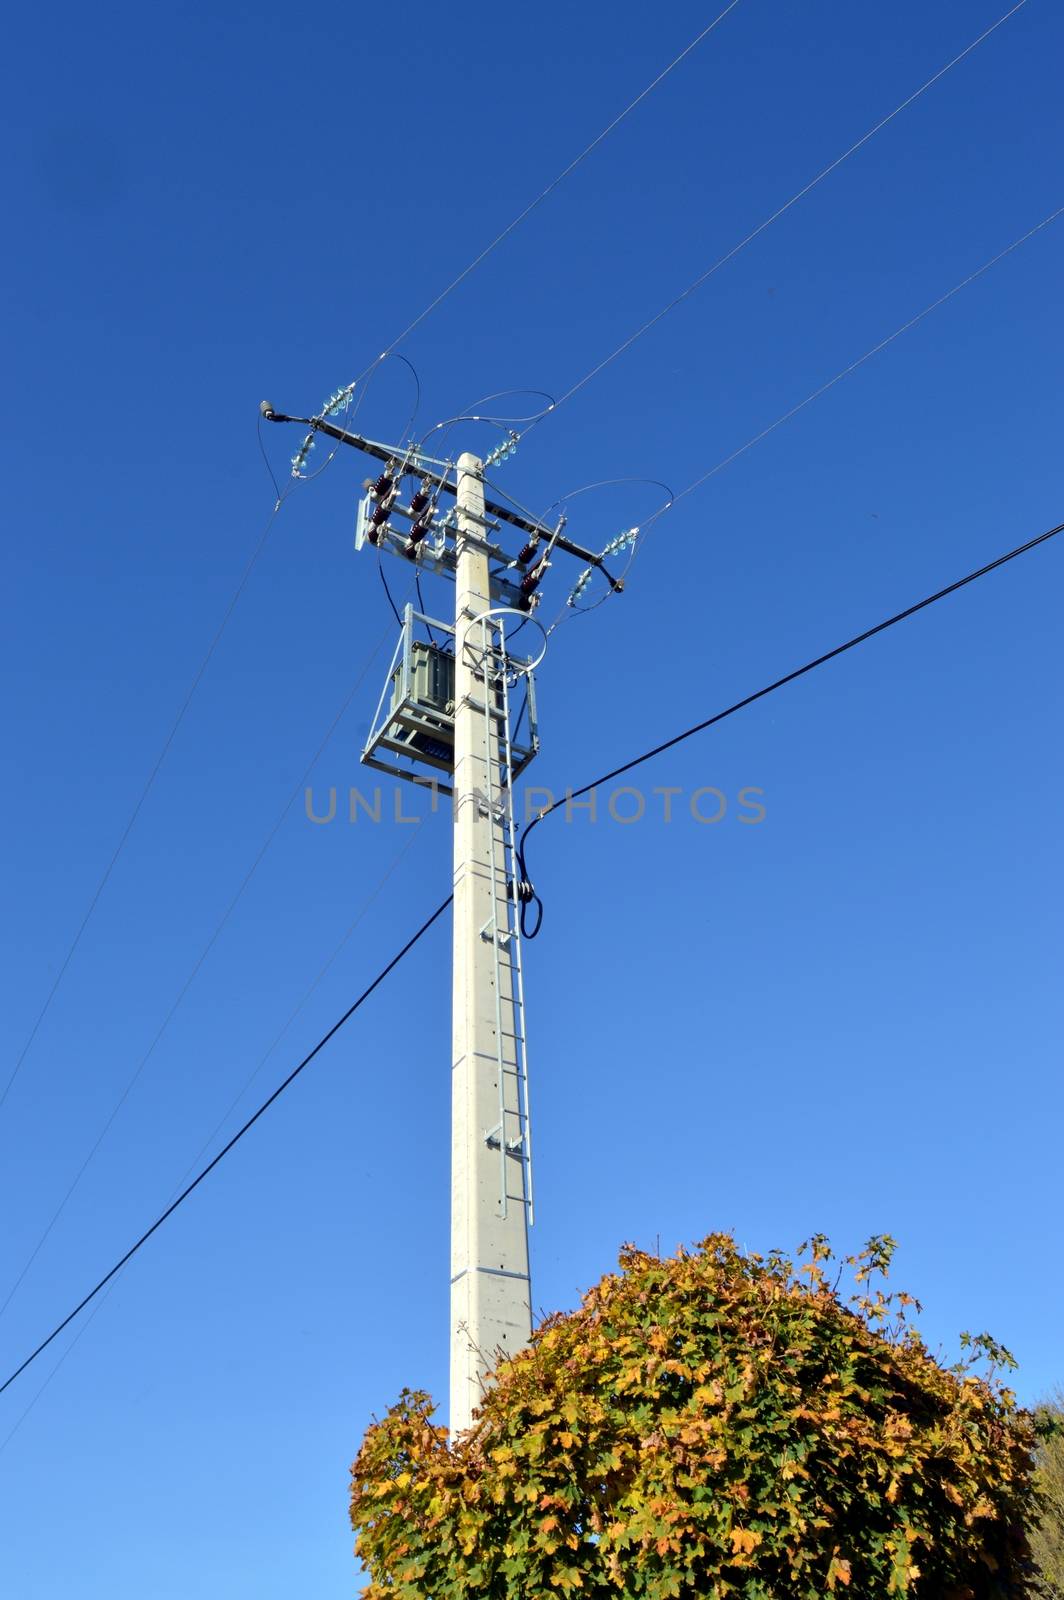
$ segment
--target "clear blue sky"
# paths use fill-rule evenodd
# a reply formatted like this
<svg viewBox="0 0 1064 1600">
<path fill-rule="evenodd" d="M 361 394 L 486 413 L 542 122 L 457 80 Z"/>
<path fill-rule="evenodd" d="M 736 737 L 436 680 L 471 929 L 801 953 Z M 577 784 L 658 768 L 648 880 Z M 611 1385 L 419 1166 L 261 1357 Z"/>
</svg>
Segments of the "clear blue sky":
<svg viewBox="0 0 1064 1600">
<path fill-rule="evenodd" d="M 4 1061 L 17 1054 L 262 526 L 273 496 L 254 439 L 258 400 L 305 411 L 354 374 L 709 20 L 709 6 L 522 7 L 73 6 L 63 1 L 8 20 L 5 79 L 8 325 L 2 398 L 10 585 Z M 547 824 L 533 860 L 548 914 L 527 966 L 539 1175 L 534 1298 L 542 1309 L 570 1306 L 628 1239 L 667 1246 L 728 1226 L 750 1247 L 792 1244 L 818 1229 L 849 1249 L 877 1230 L 899 1237 L 898 1281 L 922 1298 L 933 1344 L 985 1326 L 1017 1352 L 1025 1398 L 1060 1380 L 1059 621 L 1063 551 L 1051 546 L 685 747 L 642 775 L 646 784 L 764 789 L 764 824 Z M 128 1271 L 0 1455 L 0 1587 L 19 1600 L 345 1597 L 355 1588 L 345 1473 L 369 1416 L 409 1383 L 446 1398 L 449 952 L 442 925 Z M 1062 220 L 685 501 L 645 545 L 625 597 L 559 630 L 541 675 L 542 784 L 580 783 L 1059 519 Z M 640 472 L 683 486 L 1060 204 L 1062 12 L 1031 0 L 1015 18 L 536 434 L 498 476 L 537 507 L 588 479 Z M 403 347 L 421 374 L 426 425 L 490 391 L 524 384 L 559 392 L 996 18 L 1005 4 L 743 0 L 729 19 Z M 360 462 L 352 455 L 288 500 L 0 1120 L 0 1299 L 24 1261 L 388 621 L 376 572 L 350 548 Z M 449 885 L 447 825 L 314 827 L 294 808 L 0 1326 L 6 1373 L 157 1212 L 410 833 L 410 849 L 255 1083 L 264 1093 L 339 1013 Z M 317 788 L 361 782 L 356 755 L 384 673 L 381 653 L 315 769 Z M 639 496 L 575 502 L 572 534 L 596 546 L 649 509 Z M 361 421 L 384 438 L 403 428 L 409 385 L 397 363 L 382 373 Z M 37 1394 L 71 1334 L 0 1400 L 0 1444 Z M 296 441 L 274 429 L 266 441 L 281 463 Z"/>
</svg>

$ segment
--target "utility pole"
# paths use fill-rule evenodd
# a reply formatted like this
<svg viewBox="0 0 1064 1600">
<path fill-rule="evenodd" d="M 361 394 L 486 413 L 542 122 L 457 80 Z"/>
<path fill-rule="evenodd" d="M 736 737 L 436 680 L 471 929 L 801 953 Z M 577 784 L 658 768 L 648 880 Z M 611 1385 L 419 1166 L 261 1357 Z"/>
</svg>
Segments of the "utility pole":
<svg viewBox="0 0 1064 1600">
<path fill-rule="evenodd" d="M 450 1430 L 452 1440 L 470 1427 L 491 1368 L 526 1345 L 532 1327 L 528 1234 L 533 1218 L 532 1160 L 522 963 L 521 888 L 515 850 L 514 781 L 539 750 L 533 675 L 545 653 L 547 633 L 534 617 L 540 584 L 559 552 L 586 564 L 569 598 L 572 605 L 597 571 L 614 592 L 624 587 L 604 562 L 639 532 L 631 528 L 598 554 L 566 536 L 564 514 L 553 528 L 510 506 L 484 500 L 484 461 L 468 453 L 455 462 L 429 457 L 418 445 L 382 445 L 327 420 L 327 413 L 348 391 L 341 391 L 318 418 L 295 417 L 261 404 L 266 421 L 299 424 L 309 430 L 293 465 L 297 475 L 318 432 L 384 465 L 376 480 L 367 479 L 356 522 L 355 549 L 394 557 L 456 584 L 454 624 L 405 606 L 399 638 L 361 757 L 363 764 L 453 796 L 452 1144 L 450 1310 Z M 506 635 L 530 620 L 544 642 L 534 661 L 510 653 Z M 515 529 L 525 540 L 516 556 L 501 541 Z M 454 509 L 438 512 L 441 495 L 455 496 Z M 523 699 L 511 718 L 511 698 Z M 416 484 L 405 502 L 403 485 Z"/>
<path fill-rule="evenodd" d="M 527 1343 L 532 1329 L 528 1239 L 528 1133 L 523 1080 L 523 1023 L 512 892 L 507 883 L 506 809 L 512 804 L 511 794 L 501 792 L 499 776 L 508 767 L 500 744 L 508 738 L 498 650 L 503 618 L 475 621 L 491 608 L 482 461 L 467 453 L 458 460 L 454 746 L 454 824 L 450 1424 L 452 1438 L 469 1427 L 482 1396 L 485 1373 L 500 1355 L 512 1355 Z"/>
</svg>

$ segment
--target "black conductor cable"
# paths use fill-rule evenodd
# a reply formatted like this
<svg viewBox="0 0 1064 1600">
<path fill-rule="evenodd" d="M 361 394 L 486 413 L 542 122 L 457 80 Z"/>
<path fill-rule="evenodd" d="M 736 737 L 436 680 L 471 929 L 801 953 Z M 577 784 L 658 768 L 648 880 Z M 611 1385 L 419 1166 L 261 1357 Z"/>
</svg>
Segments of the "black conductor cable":
<svg viewBox="0 0 1064 1600">
<path fill-rule="evenodd" d="M 529 875 L 526 860 L 527 839 L 534 828 L 555 811 L 599 786 L 635 768 L 711 727 L 952 594 L 1059 535 L 1064 529 L 1061 523 L 797 668 L 706 719 L 656 745 L 638 756 L 601 775 L 546 807 L 523 830 L 515 854 L 519 874 L 516 891 L 520 906 L 522 936 L 528 939 L 535 938 L 542 926 L 543 906 Z M 529 926 L 529 909 L 535 906 L 536 921 Z"/>
<path fill-rule="evenodd" d="M 28 1368 L 99 1294 L 245 1136 L 271 1106 L 290 1086 L 429 930 L 452 902 L 453 895 L 448 895 L 342 1015 L 221 1149 L 98 1282 L 20 1364 L 0 1386 L 0 1395 Z"/>
<path fill-rule="evenodd" d="M 435 646 L 439 645 L 434 631 L 431 625 L 427 620 L 427 610 L 422 590 L 420 565 L 415 553 L 415 582 L 417 597 L 422 614 L 425 619 L 425 624 L 430 642 Z"/>
<path fill-rule="evenodd" d="M 382 585 L 389 604 L 398 624 L 402 629 L 403 621 L 392 594 L 384 569 L 381 551 L 378 548 L 378 569 Z"/>
<path fill-rule="evenodd" d="M 520 878 L 513 888 L 520 904 L 523 937 L 534 939 L 542 924 L 543 906 L 528 876 L 525 855 L 529 833 L 562 804 L 585 795 L 593 788 L 639 766 L 941 600 L 1064 532 L 1064 521 L 751 694 L 723 710 L 668 739 L 575 790 L 569 790 L 564 800 L 555 802 L 525 827 L 515 853 Z M 38 1358 L 185 1201 L 305 1069 L 403 959 L 452 903 L 453 895 L 448 895 L 355 1001 L 224 1146 L 77 1305 L 21 1363 L 0 1386 L 0 1395 Z M 534 904 L 539 913 L 532 929 L 525 928 L 527 908 Z"/>
</svg>

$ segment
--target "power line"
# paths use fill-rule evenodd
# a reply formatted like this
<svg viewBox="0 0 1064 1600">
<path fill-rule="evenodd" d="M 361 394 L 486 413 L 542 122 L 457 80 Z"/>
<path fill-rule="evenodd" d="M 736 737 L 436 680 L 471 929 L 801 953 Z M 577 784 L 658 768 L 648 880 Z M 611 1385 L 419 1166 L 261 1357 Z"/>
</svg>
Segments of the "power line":
<svg viewBox="0 0 1064 1600">
<path fill-rule="evenodd" d="M 645 533 L 653 523 L 688 495 L 865 364 L 938 309 L 1064 215 L 1064 204 L 1053 211 L 861 355 L 749 439 L 695 479 L 652 515 L 641 531 Z"/>
<path fill-rule="evenodd" d="M 708 37 L 737 5 L 739 0 L 731 1 L 569 164 L 487 245 L 470 262 L 385 349 L 353 382 L 359 383 L 378 361 L 389 355 L 538 207 L 653 91 L 702 41 Z"/>
<path fill-rule="evenodd" d="M 551 415 L 623 354 L 665 317 L 693 294 L 707 281 L 831 174 L 934 85 L 1025 5 L 1028 0 L 1018 0 L 1015 4 L 890 112 L 875 124 L 707 269 L 700 274 L 678 294 L 561 395 L 551 410 Z M 523 438 L 544 418 L 539 418 L 523 430 Z"/>
<path fill-rule="evenodd" d="M 518 437 L 524 437 L 595 377 L 721 268 L 879 132 L 932 87 L 1025 5 L 1028 0 L 1017 0 L 1014 5 L 830 163 L 647 322 L 532 420 Z M 1060 216 L 1063 208 L 1056 210 L 856 360 L 707 471 L 655 513 L 643 524 L 643 533 L 675 503 L 740 456 L 931 313 Z M 548 631 L 553 631 L 566 613 L 564 609 Z M 380 359 L 391 352 L 391 345 Z"/>
<path fill-rule="evenodd" d="M 451 903 L 453 896 L 448 895 L 399 951 L 376 976 L 355 1001 L 211 1160 L 166 1208 L 114 1265 L 0 1386 L 0 1395 L 41 1355 L 62 1332 L 96 1297 L 241 1140 L 364 1003 L 438 919 Z"/>
<path fill-rule="evenodd" d="M 1060 206 L 890 333 L 736 448 L 723 457 L 662 504 L 640 527 L 631 560 L 635 558 L 652 526 L 678 503 L 829 391 L 966 288 L 983 276 L 999 263 L 1064 215 L 1064 206 Z M 558 616 L 547 630 L 553 632 L 567 612 L 564 605 Z M 609 590 L 605 598 L 615 591 Z"/>
<path fill-rule="evenodd" d="M 268 524 L 197 672 L 183 704 L 158 757 L 141 792 L 122 837 L 99 884 L 31 1033 L 0 1098 L 0 1105 L 3 1104 L 27 1054 L 151 788 L 234 609 L 258 559 L 275 516 L 280 508 L 282 496 L 275 505 Z M 645 332 L 690 294 L 715 272 L 748 244 L 904 109 L 921 95 L 933 84 L 962 59 L 963 57 L 976 47 L 980 43 L 1000 26 L 1026 3 L 1026 0 L 1019 0 L 1009 11 L 968 46 L 963 51 L 936 74 L 931 79 L 853 145 L 776 212 L 684 291 L 686 290 L 640 329 L 611 355 L 596 366 L 585 378 L 582 379 L 561 397 L 560 405 L 591 380 L 593 377 L 634 343 Z M 873 636 L 884 629 L 926 607 L 974 580 L 976 577 L 980 577 L 1004 562 L 1012 559 L 1061 531 L 1058 527 L 790 674 L 782 679 L 680 735 L 596 781 L 603 782 L 635 766 L 695 733 L 702 731 L 723 718 L 811 670 L 813 667 L 823 664 L 834 657 Z M 480 263 L 499 244 L 578 166 L 627 115 L 641 102 L 739 2 L 734 0 L 720 14 L 691 44 L 689 44 L 683 52 L 488 246 L 470 264 L 409 326 L 393 343 L 384 354 L 391 354 L 395 347 L 426 318 Z M 219 1160 L 222 1158 L 245 1133 L 272 1102 L 353 1013 L 353 1012 L 400 959 L 401 959 L 422 934 L 431 925 L 446 907 L 449 901 L 445 901 L 397 957 L 383 972 L 350 1010 L 299 1065 L 281 1087 L 264 1104 L 192 1183 L 190 1184 L 167 1211 L 165 1212 L 112 1271 L 38 1349 L 30 1359 L 32 1361 L 70 1321 L 113 1277 L 165 1219 L 190 1194 Z M 931 306 L 922 312 L 894 334 L 871 350 L 857 362 L 852 364 L 732 455 L 695 481 L 683 491 L 681 496 L 689 493 L 706 479 L 813 400 L 1024 241 L 1022 238 Z M 208 944 L 184 988 L 162 1027 L 165 1028 L 196 972 L 221 930 L 221 924 Z M 537 820 L 526 829 L 522 839 L 522 847 L 531 827 L 550 813 L 551 809 L 541 814 Z M 246 887 L 251 874 L 248 875 L 248 878 L 245 879 L 236 897 L 238 899 Z M 234 900 L 224 916 L 222 926 L 237 901 Z M 594 787 L 594 783 L 574 792 L 577 794 L 586 793 L 588 788 Z M 153 1042 L 149 1055 L 161 1037 L 162 1029 Z M 0 1388 L 1 1393 L 18 1374 L 18 1372 Z M 1038 226 L 1045 227 L 1059 212 Z M 253 865 L 253 873 L 262 857 L 258 857 Z M 267 845 L 263 847 L 263 853 L 274 835 L 267 840 Z M 19 1371 L 21 1372 L 29 1362 L 23 1364 Z M 1024 235 L 1024 239 L 1029 238 L 1031 234 Z M 1031 230 L 1031 233 L 1037 232 L 1038 229 Z M 145 1056 L 143 1063 L 148 1059 Z M 523 858 L 522 858 L 522 871 L 523 871 Z"/>
<path fill-rule="evenodd" d="M 321 967 L 257 1064 L 238 1090 L 185 1170 L 179 1182 L 171 1191 L 171 1198 L 179 1192 L 285 1035 L 329 971 L 389 879 L 421 835 L 421 829 L 411 833 L 403 847 L 398 851 Z M 94 1304 L 92 1309 L 0 1444 L 1 1455 L 67 1360 L 117 1284 L 117 1276 Z"/>
<path fill-rule="evenodd" d="M 673 736 L 567 794 L 565 800 L 553 802 L 523 830 L 517 856 L 522 876 L 526 881 L 525 848 L 529 834 L 543 820 L 566 803 L 648 761 L 763 698 L 1059 535 L 1064 529 L 1063 522 L 819 656 L 714 715 Z M 449 894 L 355 1001 L 245 1123 L 107 1273 L 0 1386 L 1 1395 L 106 1286 L 246 1134 L 420 940 L 453 901 Z"/>
<path fill-rule="evenodd" d="M 276 499 L 259 540 L 230 600 L 141 791 L 115 849 L 97 885 L 53 983 L 36 1018 L 0 1097 L 2 1108 L 56 994 L 108 881 L 121 855 L 146 800 L 239 600 L 261 555 L 274 522 L 296 481 L 312 481 L 328 464 L 328 460 L 305 480 L 295 473 L 283 490 L 279 487 L 262 439 L 260 415 L 257 427 L 258 446 L 275 492 Z M 412 373 L 416 389 L 415 403 L 407 426 L 412 426 L 420 404 L 421 384 L 416 370 L 405 356 L 396 356 Z M 347 412 L 350 407 L 357 384 L 352 384 L 347 395 Z M 354 409 L 356 414 L 368 390 L 367 383 Z M 378 366 L 391 352 L 386 352 L 373 366 Z"/>
<path fill-rule="evenodd" d="M 370 375 L 379 364 L 395 353 L 398 347 L 543 202 L 653 91 L 703 40 L 707 38 L 738 4 L 740 0 L 731 0 L 721 12 L 686 45 L 683 49 L 581 152 L 474 257 L 386 347 L 333 399 L 352 394 L 359 384 Z M 308 446 L 313 436 L 313 429 L 303 444 Z M 323 410 L 315 420 L 320 422 L 326 414 Z M 327 459 L 332 459 L 335 449 Z"/>
<path fill-rule="evenodd" d="M 110 1294 L 117 1285 L 118 1279 L 113 1279 L 107 1290 L 95 1303 L 93 1307 L 34 1394 L 0 1443 L 0 1455 L 6 1449 L 41 1398 L 107 1301 Z"/>
<path fill-rule="evenodd" d="M 114 851 L 91 897 L 88 907 L 64 957 L 51 987 L 29 1033 L 16 1061 L 8 1081 L 0 1094 L 0 1108 L 4 1104 L 18 1075 L 37 1035 L 56 995 L 76 950 L 88 925 L 110 877 L 116 866 L 137 819 L 161 768 L 181 725 L 203 677 L 227 625 L 236 605 L 261 554 L 272 524 L 285 499 L 288 487 L 283 493 L 279 493 L 261 539 L 248 564 L 229 604 L 222 615 L 222 620 L 197 671 L 179 711 L 158 755 L 136 803 Z M 739 0 L 730 0 L 723 10 L 705 27 L 659 73 L 628 105 L 599 133 L 571 161 L 532 201 L 510 221 L 504 229 L 469 262 L 469 266 L 463 267 L 460 273 L 422 310 L 384 350 L 358 376 L 348 387 L 352 391 L 385 358 L 393 354 L 397 348 L 437 307 L 481 264 L 526 219 L 564 180 L 584 162 L 621 123 L 653 92 L 686 57 L 709 36 L 723 19 L 739 5 Z M 275 490 L 277 492 L 277 479 L 262 446 L 262 437 L 259 433 L 259 446 Z"/>
<path fill-rule="evenodd" d="M 710 717 L 665 740 L 574 790 L 567 790 L 565 798 L 553 802 L 524 828 L 516 853 L 526 898 L 539 904 L 540 918 L 529 936 L 534 937 L 542 920 L 542 904 L 535 895 L 527 872 L 525 857 L 526 842 L 531 832 L 549 815 L 600 785 L 628 772 L 722 721 L 956 592 L 1059 535 L 1064 529 L 1062 522 L 1026 542 L 779 678 Z"/>
<path fill-rule="evenodd" d="M 337 959 L 340 954 L 391 877 L 421 834 L 420 828 L 411 833 L 402 847 L 395 855 L 359 908 L 358 912 L 350 923 L 255 1067 L 247 1077 L 186 1168 L 181 1179 L 182 1185 L 205 1154 L 288 1031 Z"/>
<path fill-rule="evenodd" d="M 0 1108 L 2 1108 L 30 1050 L 136 822 L 240 598 L 261 555 L 275 520 L 288 493 L 288 487 L 276 501 L 257 544 L 229 601 L 214 635 L 196 671 L 169 731 L 144 783 L 123 831 L 98 883 L 51 986 L 39 1011 L 0 1096 Z"/>
<path fill-rule="evenodd" d="M 190 970 L 147 1049 L 140 1058 L 54 1212 L 0 1305 L 0 1318 L 2 1318 L 64 1212 L 188 992 L 250 884 L 310 775 L 347 711 L 386 639 L 385 633 L 374 647 L 286 801 L 248 869 Z"/>
</svg>

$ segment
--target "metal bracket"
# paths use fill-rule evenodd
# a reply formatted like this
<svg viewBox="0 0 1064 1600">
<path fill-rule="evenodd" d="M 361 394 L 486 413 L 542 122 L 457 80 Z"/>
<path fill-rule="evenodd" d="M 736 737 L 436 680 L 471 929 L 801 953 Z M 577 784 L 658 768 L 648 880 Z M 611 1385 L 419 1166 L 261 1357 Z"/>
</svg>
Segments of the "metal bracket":
<svg viewBox="0 0 1064 1600">
<path fill-rule="evenodd" d="M 505 821 L 506 809 L 504 804 L 501 800 L 491 801 L 478 790 L 474 790 L 478 812 L 481 816 L 490 817 L 497 823 Z"/>
<path fill-rule="evenodd" d="M 502 1148 L 500 1136 L 502 1126 L 498 1124 L 484 1135 L 485 1143 L 490 1149 L 497 1150 Z M 524 1145 L 524 1136 L 520 1136 L 507 1140 L 505 1145 L 506 1153 L 513 1155 L 520 1155 Z"/>
</svg>

